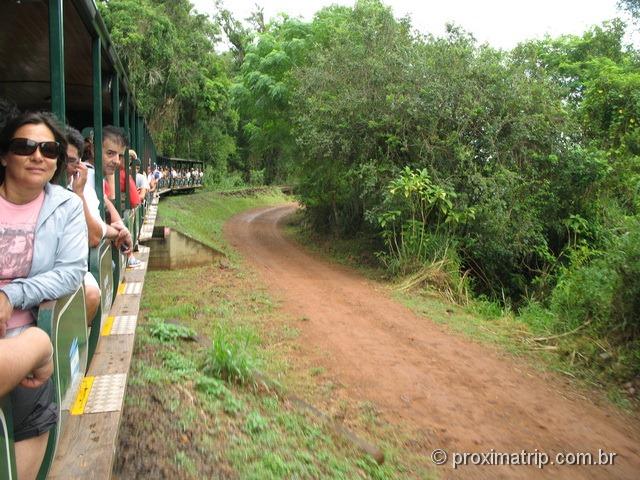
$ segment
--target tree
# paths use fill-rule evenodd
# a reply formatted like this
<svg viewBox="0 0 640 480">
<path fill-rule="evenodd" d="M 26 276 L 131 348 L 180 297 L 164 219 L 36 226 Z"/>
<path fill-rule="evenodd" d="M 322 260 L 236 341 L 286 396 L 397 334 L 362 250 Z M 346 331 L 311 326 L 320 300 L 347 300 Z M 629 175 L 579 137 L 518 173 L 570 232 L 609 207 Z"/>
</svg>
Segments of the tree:
<svg viewBox="0 0 640 480">
<path fill-rule="evenodd" d="M 238 72 L 244 60 L 246 46 L 250 43 L 253 32 L 234 17 L 230 11 L 222 6 L 222 1 L 216 0 L 216 6 L 218 11 L 214 20 L 218 24 L 225 34 L 230 44 L 231 50 L 234 60 L 234 71 Z"/>
<path fill-rule="evenodd" d="M 214 47 L 219 38 L 219 29 L 204 15 L 194 14 L 189 0 L 170 1 L 158 0 L 111 0 L 99 2 L 99 6 L 117 50 L 128 70 L 133 91 L 143 114 L 150 119 L 150 128 L 159 150 L 166 154 L 202 159 L 224 172 L 228 158 L 236 151 L 233 135 L 237 120 L 229 102 L 229 82 L 222 59 L 215 53 Z"/>
<path fill-rule="evenodd" d="M 304 61 L 306 51 L 305 42 L 309 32 L 308 25 L 301 21 L 284 16 L 265 27 L 265 31 L 256 35 L 255 41 L 246 46 L 244 59 L 240 72 L 232 89 L 234 104 L 240 113 L 241 121 L 242 143 L 247 145 L 243 153 L 246 176 L 252 170 L 263 170 L 265 183 L 270 184 L 278 180 L 286 179 L 293 157 L 295 148 L 294 139 L 291 133 L 291 113 L 290 100 L 292 85 L 291 71 L 297 65 Z"/>
<path fill-rule="evenodd" d="M 618 7 L 627 11 L 636 21 L 640 20 L 640 0 L 618 0 Z"/>
<path fill-rule="evenodd" d="M 332 6 L 318 12 L 311 25 L 312 33 L 308 61 L 295 70 L 296 88 L 293 101 L 296 139 L 299 153 L 300 195 L 314 224 L 319 228 L 335 229 L 339 231 L 356 231 L 361 227 L 367 207 L 381 200 L 382 186 L 390 179 L 392 167 L 406 157 L 406 120 L 394 112 L 395 105 L 402 104 L 404 91 L 413 87 L 406 79 L 405 71 L 412 59 L 407 56 L 412 40 L 408 23 L 396 21 L 389 8 L 378 1 L 358 1 L 354 8 Z"/>
</svg>

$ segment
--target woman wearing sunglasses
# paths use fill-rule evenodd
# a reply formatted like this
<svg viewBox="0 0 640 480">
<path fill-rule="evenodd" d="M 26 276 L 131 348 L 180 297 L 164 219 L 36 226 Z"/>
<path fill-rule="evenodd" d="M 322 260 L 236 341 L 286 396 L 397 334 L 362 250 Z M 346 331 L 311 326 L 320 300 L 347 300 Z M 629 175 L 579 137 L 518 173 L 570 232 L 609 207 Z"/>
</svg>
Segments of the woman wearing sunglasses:
<svg viewBox="0 0 640 480">
<path fill-rule="evenodd" d="M 0 337 L 14 337 L 35 324 L 35 319 L 31 310 L 44 300 L 55 299 L 74 292 L 80 285 L 87 267 L 88 243 L 82 203 L 76 195 L 53 183 L 64 170 L 67 143 L 64 133 L 50 113 L 23 113 L 9 120 L 0 133 Z M 46 447 L 48 432 L 57 420 L 57 406 L 52 403 L 53 392 L 50 380 L 37 388 L 18 387 L 10 393 L 13 410 L 15 449 L 19 478 L 35 478 Z"/>
</svg>

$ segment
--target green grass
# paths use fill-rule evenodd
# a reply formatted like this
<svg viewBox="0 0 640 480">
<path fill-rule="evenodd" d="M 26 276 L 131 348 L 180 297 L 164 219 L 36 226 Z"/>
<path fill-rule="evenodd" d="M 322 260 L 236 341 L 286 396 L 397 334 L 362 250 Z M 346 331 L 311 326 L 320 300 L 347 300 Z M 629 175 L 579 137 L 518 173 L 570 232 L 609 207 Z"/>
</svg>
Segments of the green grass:
<svg viewBox="0 0 640 480">
<path fill-rule="evenodd" d="M 192 459 L 183 451 L 177 451 L 175 455 L 174 460 L 179 469 L 183 471 L 187 474 L 192 476 L 197 473 L 196 467 Z"/>
<path fill-rule="evenodd" d="M 189 236 L 235 259 L 235 252 L 226 243 L 222 237 L 222 229 L 224 222 L 236 214 L 253 208 L 292 201 L 275 188 L 257 196 L 243 196 L 240 191 L 237 195 L 223 195 L 217 192 L 205 191 L 189 195 L 173 196 L 161 200 L 156 225 L 163 225 L 176 229 Z"/>
<path fill-rule="evenodd" d="M 254 353 L 255 347 L 258 342 L 258 336 L 253 329 L 233 327 L 225 323 L 219 323 L 216 327 L 211 347 L 207 350 L 203 364 L 203 370 L 207 375 L 242 384 L 254 382 L 254 373 L 259 367 L 258 355 Z"/>
<path fill-rule="evenodd" d="M 356 478 L 400 479 L 421 477 L 406 472 L 415 472 L 421 469 L 405 465 L 406 460 L 400 455 L 379 466 L 336 436 L 329 427 L 313 416 L 293 409 L 271 392 L 263 392 L 251 386 L 253 368 L 258 365 L 273 379 L 282 371 L 281 363 L 268 343 L 290 339 L 297 334 L 287 321 L 279 324 L 280 331 L 265 334 L 261 330 L 265 316 L 279 316 L 264 293 L 257 295 L 251 289 L 253 282 L 229 283 L 229 289 L 224 291 L 226 306 L 234 311 L 233 320 L 212 318 L 203 313 L 208 302 L 215 302 L 216 298 L 204 299 L 199 303 L 194 301 L 207 288 L 206 283 L 196 280 L 212 273 L 204 268 L 190 270 L 193 280 L 190 285 L 176 279 L 184 272 L 149 272 L 145 289 L 145 318 L 150 320 L 141 322 L 144 334 L 139 335 L 129 383 L 128 398 L 144 394 L 146 385 L 161 393 L 160 401 L 174 418 L 174 430 L 183 433 L 195 432 L 205 436 L 204 442 L 215 450 L 221 450 L 220 461 L 227 464 L 242 479 L 319 478 L 351 479 Z M 200 465 L 207 455 L 184 449 L 174 456 L 174 464 L 183 477 L 198 478 L 204 475 Z M 166 301 L 188 302 L 194 306 L 173 319 L 182 326 L 158 322 L 158 314 L 167 309 Z M 196 426 L 201 420 L 199 412 L 223 425 L 217 433 L 201 433 Z M 210 337 L 211 348 L 189 340 L 189 335 L 175 334 L 192 330 Z M 161 287 L 167 284 L 178 285 L 167 299 Z M 176 388 L 189 391 L 189 401 L 174 393 Z M 128 408 L 135 408 L 136 401 L 127 400 Z M 165 442 L 172 442 L 172 435 L 166 435 Z M 372 423 L 369 417 L 363 418 L 363 423 Z M 389 442 L 389 451 L 398 447 Z M 213 352 L 216 346 L 225 353 Z"/>
<path fill-rule="evenodd" d="M 183 325 L 178 325 L 164 322 L 161 318 L 154 318 L 150 326 L 149 331 L 150 334 L 161 342 L 169 342 L 181 339 L 187 339 L 195 336 L 196 332 L 192 329 Z M 164 313 L 165 317 L 163 318 L 170 318 L 176 316 L 173 310 L 171 315 L 167 315 L 166 311 L 158 313 Z M 187 313 L 192 309 L 186 309 Z M 185 311 L 185 309 L 181 309 L 181 311 Z"/>
<path fill-rule="evenodd" d="M 498 345 L 513 353 L 523 353 L 523 347 L 517 339 L 517 333 L 513 333 L 525 328 L 523 324 L 508 316 L 483 316 L 477 313 L 473 305 L 463 307 L 451 303 L 441 298 L 437 293 L 425 292 L 393 292 L 394 297 L 420 315 L 428 318 L 437 323 L 447 325 L 453 330 L 466 336 L 487 343 Z"/>
</svg>

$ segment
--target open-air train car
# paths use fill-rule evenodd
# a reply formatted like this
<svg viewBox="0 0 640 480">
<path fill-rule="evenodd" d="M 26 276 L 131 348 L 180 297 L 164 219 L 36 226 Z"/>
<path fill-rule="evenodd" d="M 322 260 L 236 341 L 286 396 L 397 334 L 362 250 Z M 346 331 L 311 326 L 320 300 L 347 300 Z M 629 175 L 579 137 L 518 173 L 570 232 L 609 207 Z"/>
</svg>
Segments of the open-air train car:
<svg viewBox="0 0 640 480">
<path fill-rule="evenodd" d="M 124 128 L 130 139 L 130 143 L 144 163 L 155 162 L 156 154 L 146 123 L 140 115 L 124 69 L 116 54 L 102 19 L 93 0 L 0 0 L 0 97 L 13 103 L 21 110 L 51 110 L 62 123 L 66 123 L 81 131 L 91 129 L 94 135 L 96 186 L 102 214 L 104 219 L 102 169 L 102 126 L 112 124 Z M 124 256 L 104 242 L 90 250 L 89 267 L 99 281 L 102 292 L 101 307 L 90 330 L 86 328 L 82 287 L 68 298 L 56 299 L 41 305 L 37 324 L 49 333 L 55 348 L 53 377 L 60 417 L 57 427 L 50 434 L 48 447 L 38 478 L 46 478 L 72 402 L 79 388 L 81 378 L 90 363 L 100 336 L 101 325 L 105 320 L 123 275 L 125 262 Z M 2 398 L 0 418 L 0 479 L 16 478 L 13 453 L 11 408 L 6 398 Z M 130 208 L 127 194 L 120 195 L 116 178 L 116 205 L 136 242 L 142 215 Z"/>
<path fill-rule="evenodd" d="M 203 187 L 204 162 L 199 160 L 189 159 L 185 159 L 174 157 L 157 156 L 157 166 L 168 173 L 168 177 L 161 177 L 158 182 L 157 188 L 160 195 L 167 193 L 175 193 L 190 192 Z M 172 171 L 176 173 L 175 178 L 172 174 Z"/>
</svg>

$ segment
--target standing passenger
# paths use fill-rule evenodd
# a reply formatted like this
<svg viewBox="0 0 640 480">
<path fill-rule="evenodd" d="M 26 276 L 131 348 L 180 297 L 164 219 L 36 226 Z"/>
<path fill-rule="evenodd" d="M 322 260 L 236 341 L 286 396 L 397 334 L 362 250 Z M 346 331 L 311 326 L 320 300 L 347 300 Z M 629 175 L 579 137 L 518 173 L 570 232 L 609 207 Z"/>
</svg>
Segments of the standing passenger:
<svg viewBox="0 0 640 480">
<path fill-rule="evenodd" d="M 145 175 L 140 172 L 140 165 L 141 163 L 137 156 L 136 152 L 131 149 L 129 151 L 130 165 L 133 164 L 135 169 L 135 184 L 139 197 L 143 201 L 145 201 L 147 192 L 149 191 L 149 184 Z"/>
<path fill-rule="evenodd" d="M 155 193 L 157 189 L 157 181 L 155 176 L 152 170 L 152 166 L 151 168 L 150 164 L 147 168 L 147 181 L 149 185 L 149 192 L 151 196 L 155 195 Z"/>
</svg>

